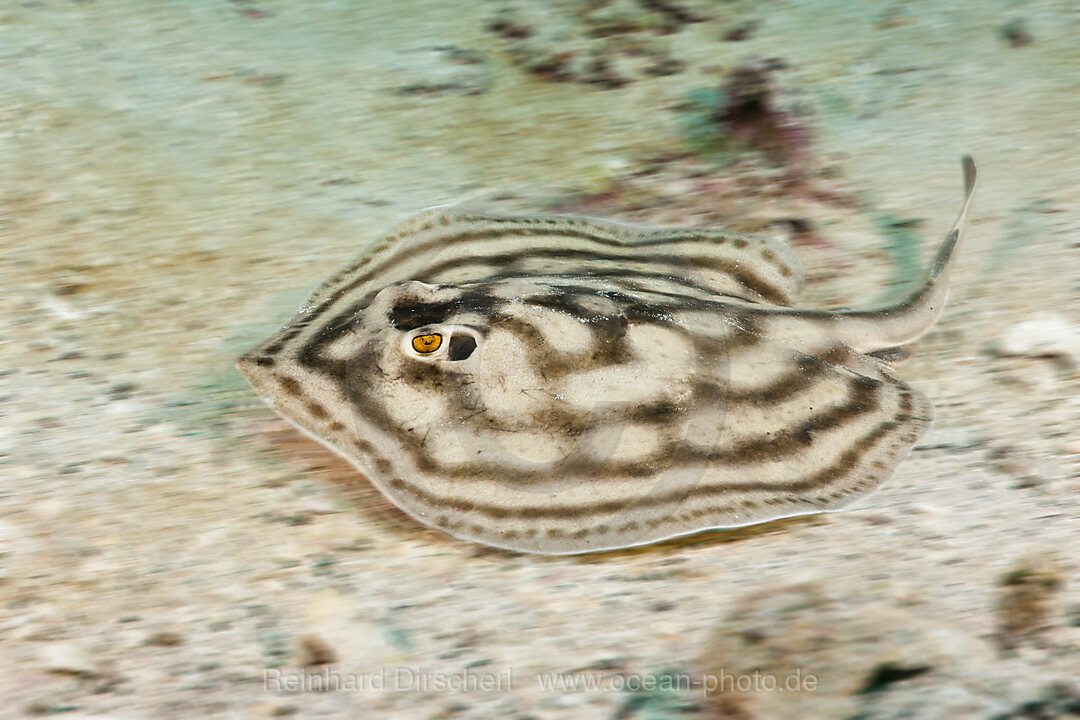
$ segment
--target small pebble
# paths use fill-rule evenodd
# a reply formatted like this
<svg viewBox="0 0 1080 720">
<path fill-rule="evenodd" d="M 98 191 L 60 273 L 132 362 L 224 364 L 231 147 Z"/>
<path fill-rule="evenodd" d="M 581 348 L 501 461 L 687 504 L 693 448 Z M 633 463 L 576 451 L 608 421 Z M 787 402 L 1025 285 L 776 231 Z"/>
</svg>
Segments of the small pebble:
<svg viewBox="0 0 1080 720">
<path fill-rule="evenodd" d="M 174 632 L 158 632 L 147 637 L 143 644 L 164 647 L 173 647 L 181 645 L 185 642 L 181 634 Z"/>
<path fill-rule="evenodd" d="M 97 672 L 88 654 L 80 647 L 71 643 L 54 643 L 42 647 L 40 655 L 43 666 L 49 672 L 89 677 L 95 676 Z"/>
<path fill-rule="evenodd" d="M 1040 550 L 1031 553 L 1017 562 L 1000 580 L 1002 591 L 998 606 L 999 642 L 1003 648 L 1012 649 L 1053 625 L 1054 601 L 1064 582 L 1064 576 L 1060 563 L 1050 550 Z"/>
<path fill-rule="evenodd" d="M 1018 355 L 1038 357 L 1053 357 L 1060 358 L 1074 368 L 1080 366 L 1080 329 L 1058 314 L 1045 313 L 1019 323 L 1005 332 L 998 345 L 999 352 L 1004 355 Z"/>
<path fill-rule="evenodd" d="M 761 24 L 760 20 L 755 19 L 743 22 L 728 30 L 723 34 L 722 39 L 727 42 L 741 42 L 749 39 L 759 28 Z"/>
<path fill-rule="evenodd" d="M 1008 42 L 1010 46 L 1016 48 L 1031 45 L 1034 41 L 1034 37 L 1030 32 L 1025 21 L 1021 19 L 1015 19 L 1010 21 L 1001 27 L 1000 31 L 1001 37 Z"/>
<path fill-rule="evenodd" d="M 338 654 L 327 640 L 318 635 L 308 634 L 299 638 L 300 651 L 298 661 L 301 667 L 307 667 L 331 664 L 338 661 Z"/>
</svg>

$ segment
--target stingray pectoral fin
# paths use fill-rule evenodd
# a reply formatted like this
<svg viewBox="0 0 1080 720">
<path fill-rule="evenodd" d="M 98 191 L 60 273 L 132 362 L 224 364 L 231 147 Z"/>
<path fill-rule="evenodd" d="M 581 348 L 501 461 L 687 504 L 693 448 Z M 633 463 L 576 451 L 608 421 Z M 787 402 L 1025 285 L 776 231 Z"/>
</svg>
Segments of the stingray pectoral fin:
<svg viewBox="0 0 1080 720">
<path fill-rule="evenodd" d="M 837 338 L 860 352 L 868 352 L 900 346 L 913 341 L 925 334 L 934 324 L 945 306 L 949 289 L 949 277 L 957 250 L 964 236 L 976 181 L 976 166 L 970 156 L 964 156 L 962 161 L 965 181 L 965 198 L 961 212 L 942 244 L 924 282 L 916 291 L 899 303 L 877 309 L 849 311 L 832 313 L 831 328 Z"/>
</svg>

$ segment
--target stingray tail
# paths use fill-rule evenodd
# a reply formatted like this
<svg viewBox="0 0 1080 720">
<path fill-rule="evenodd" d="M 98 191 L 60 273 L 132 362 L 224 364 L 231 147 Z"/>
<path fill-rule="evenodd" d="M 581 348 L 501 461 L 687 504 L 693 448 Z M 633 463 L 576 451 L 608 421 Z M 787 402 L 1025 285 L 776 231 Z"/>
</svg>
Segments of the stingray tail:
<svg viewBox="0 0 1080 720">
<path fill-rule="evenodd" d="M 923 284 L 904 300 L 893 305 L 870 310 L 847 311 L 835 314 L 833 330 L 838 339 L 860 352 L 868 352 L 901 346 L 915 340 L 927 332 L 934 324 L 944 308 L 949 293 L 949 279 L 955 256 L 964 236 L 976 183 L 977 172 L 973 158 L 965 155 L 962 160 L 965 189 L 963 208 L 938 252 Z"/>
</svg>

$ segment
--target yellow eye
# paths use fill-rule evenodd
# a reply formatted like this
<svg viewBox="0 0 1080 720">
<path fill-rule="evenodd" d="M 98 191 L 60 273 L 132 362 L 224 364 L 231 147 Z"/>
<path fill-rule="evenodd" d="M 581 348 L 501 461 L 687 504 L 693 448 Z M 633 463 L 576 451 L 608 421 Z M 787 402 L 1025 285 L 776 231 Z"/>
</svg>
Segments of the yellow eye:
<svg viewBox="0 0 1080 720">
<path fill-rule="evenodd" d="M 424 354 L 429 354 L 438 350 L 442 343 L 442 336 L 439 334 L 418 335 L 412 339 L 412 347 L 416 352 Z"/>
</svg>

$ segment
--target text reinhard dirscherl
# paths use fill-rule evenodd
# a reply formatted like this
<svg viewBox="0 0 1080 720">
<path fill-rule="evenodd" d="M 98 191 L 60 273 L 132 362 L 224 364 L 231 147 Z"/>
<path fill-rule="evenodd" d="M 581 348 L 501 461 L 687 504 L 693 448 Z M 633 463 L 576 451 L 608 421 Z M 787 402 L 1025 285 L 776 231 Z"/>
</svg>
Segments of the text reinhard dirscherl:
<svg viewBox="0 0 1080 720">
<path fill-rule="evenodd" d="M 416 667 L 381 668 L 370 672 L 349 672 L 326 666 L 316 670 L 265 669 L 263 673 L 264 691 L 290 694 L 334 692 L 504 692 L 514 689 L 514 674 L 511 668 L 495 671 L 480 668 L 467 668 L 454 672 L 435 672 Z M 541 690 L 565 693 L 599 691 L 630 692 L 698 692 L 705 694 L 732 692 L 812 692 L 818 688 L 818 677 L 800 668 L 783 676 L 756 672 L 744 674 L 728 673 L 724 671 L 693 676 L 686 673 L 537 673 L 534 682 Z"/>
</svg>

